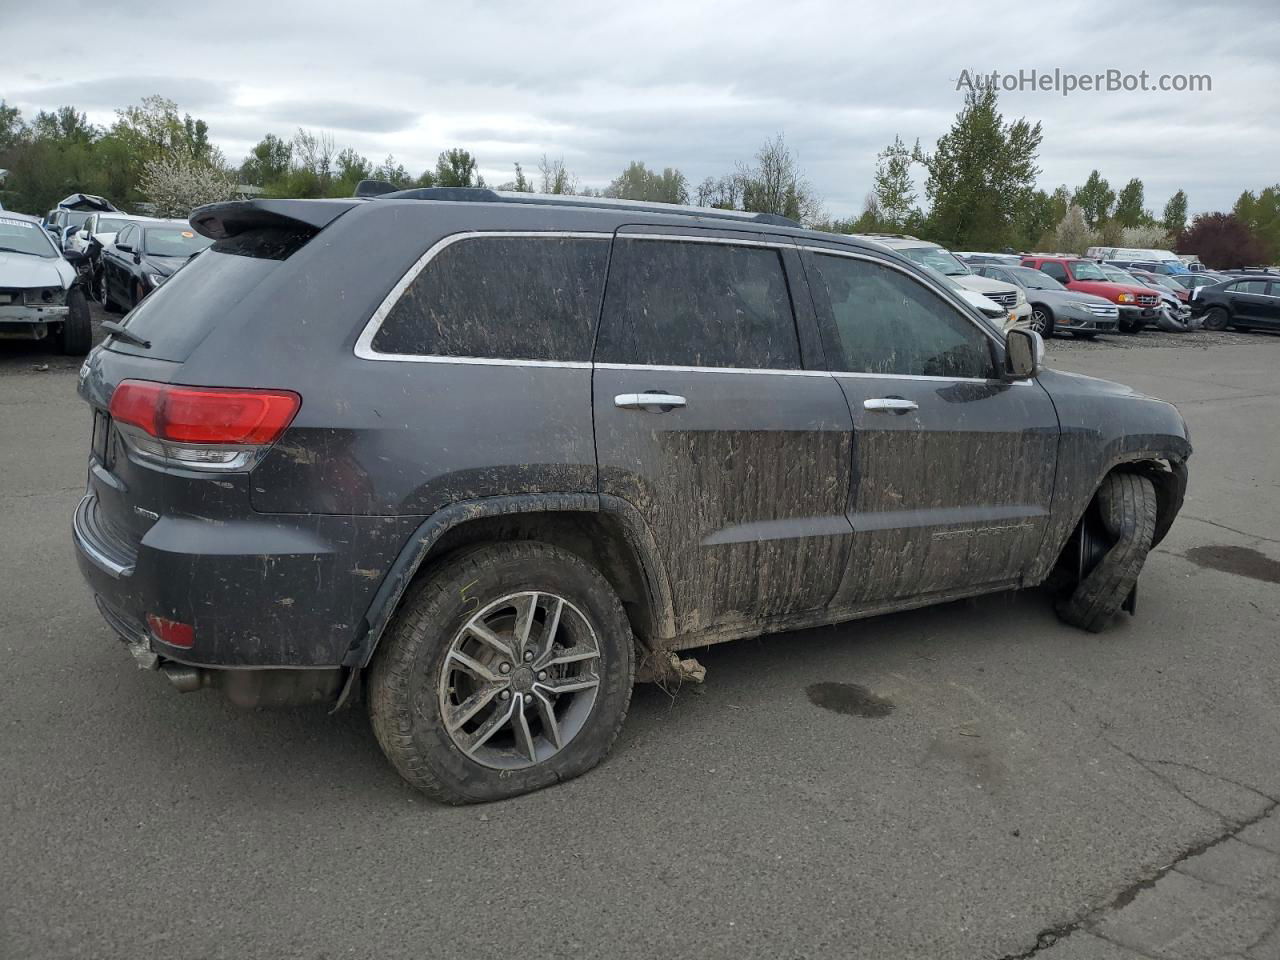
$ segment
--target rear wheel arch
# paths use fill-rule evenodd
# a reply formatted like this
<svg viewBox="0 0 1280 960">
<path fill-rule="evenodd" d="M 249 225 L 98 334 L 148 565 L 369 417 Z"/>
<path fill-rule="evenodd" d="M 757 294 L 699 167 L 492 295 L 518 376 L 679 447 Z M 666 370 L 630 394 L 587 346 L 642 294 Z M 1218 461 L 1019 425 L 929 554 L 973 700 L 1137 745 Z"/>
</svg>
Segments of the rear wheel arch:
<svg viewBox="0 0 1280 960">
<path fill-rule="evenodd" d="M 567 493 L 495 497 L 452 504 L 428 518 L 408 541 L 382 582 L 365 617 L 365 629 L 355 638 L 344 660 L 345 666 L 366 667 L 409 587 L 464 552 L 485 544 L 518 541 L 541 542 L 567 550 L 598 569 L 619 596 L 639 644 L 654 650 L 675 635 L 675 623 L 670 589 L 652 534 L 634 506 L 619 498 L 595 494 Z"/>
</svg>

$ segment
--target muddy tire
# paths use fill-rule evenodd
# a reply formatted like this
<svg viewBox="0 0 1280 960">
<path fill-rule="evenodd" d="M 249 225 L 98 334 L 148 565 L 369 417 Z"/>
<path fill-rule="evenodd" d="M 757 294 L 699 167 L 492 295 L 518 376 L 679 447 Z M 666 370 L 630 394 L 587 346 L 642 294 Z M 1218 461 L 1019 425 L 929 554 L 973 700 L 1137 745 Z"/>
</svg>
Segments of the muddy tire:
<svg viewBox="0 0 1280 960">
<path fill-rule="evenodd" d="M 80 356 L 87 354 L 92 345 L 92 331 L 91 318 L 88 303 L 83 290 L 79 286 L 69 289 L 67 296 L 69 312 L 61 325 L 58 336 L 60 350 L 63 354 Z"/>
<path fill-rule="evenodd" d="M 1154 487 L 1149 479 L 1136 473 L 1113 472 L 1104 480 L 1067 549 L 1078 548 L 1081 538 L 1086 536 L 1090 524 L 1095 524 L 1100 534 L 1110 545 L 1092 567 L 1079 578 L 1069 594 L 1057 603 L 1057 613 L 1064 622 L 1092 632 L 1101 632 L 1132 596 L 1153 541 L 1156 522 L 1157 502 Z"/>
<path fill-rule="evenodd" d="M 438 801 L 453 804 L 493 801 L 536 790 L 581 775 L 605 758 L 625 718 L 635 670 L 631 628 L 617 595 L 602 574 L 572 553 L 538 542 L 514 542 L 481 547 L 459 554 L 410 588 L 372 663 L 367 687 L 371 724 L 383 751 L 405 780 Z"/>
<path fill-rule="evenodd" d="M 1228 313 L 1224 308 L 1215 306 L 1208 309 L 1205 314 L 1203 324 L 1204 329 L 1216 331 L 1221 331 L 1226 329 L 1229 323 L 1230 318 Z"/>
</svg>

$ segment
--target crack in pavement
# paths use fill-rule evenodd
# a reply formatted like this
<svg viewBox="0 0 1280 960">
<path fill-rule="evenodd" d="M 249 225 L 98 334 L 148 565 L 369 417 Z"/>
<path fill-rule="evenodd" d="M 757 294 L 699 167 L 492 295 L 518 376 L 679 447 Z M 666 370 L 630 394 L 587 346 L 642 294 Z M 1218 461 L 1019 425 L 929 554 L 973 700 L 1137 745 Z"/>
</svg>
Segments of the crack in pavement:
<svg viewBox="0 0 1280 960">
<path fill-rule="evenodd" d="M 1179 519 L 1187 519 L 1213 526 L 1235 533 L 1250 540 L 1270 542 L 1271 543 L 1280 543 L 1280 539 L 1272 538 L 1251 533 L 1246 532 L 1238 529 L 1215 521 L 1193 516 L 1182 511 L 1179 515 Z M 1180 556 L 1178 553 L 1173 555 Z"/>
<path fill-rule="evenodd" d="M 1153 888 L 1163 878 L 1182 864 L 1232 839 L 1249 827 L 1263 820 L 1280 807 L 1280 800 L 1255 787 L 1184 762 L 1146 759 L 1138 756 L 1101 736 L 1104 742 L 1130 759 L 1195 806 L 1212 814 L 1228 827 L 1223 832 L 1182 852 L 1172 861 L 1124 887 L 1102 906 L 1085 911 L 1072 920 L 1042 930 L 1036 937 L 1035 944 L 1024 951 L 1002 955 L 996 960 L 1026 960 L 1080 931 L 1108 942 L 1115 943 L 1095 928 L 1107 916 L 1128 906 L 1145 890 Z M 1152 769 L 1153 764 L 1178 766 L 1244 789 L 1267 801 L 1263 809 L 1255 815 L 1241 820 L 1234 819 L 1210 808 L 1190 797 L 1169 778 Z M 1280 926 L 1280 918 L 1250 949 L 1261 943 Z M 1140 956 L 1147 956 L 1128 944 L 1116 944 Z"/>
</svg>

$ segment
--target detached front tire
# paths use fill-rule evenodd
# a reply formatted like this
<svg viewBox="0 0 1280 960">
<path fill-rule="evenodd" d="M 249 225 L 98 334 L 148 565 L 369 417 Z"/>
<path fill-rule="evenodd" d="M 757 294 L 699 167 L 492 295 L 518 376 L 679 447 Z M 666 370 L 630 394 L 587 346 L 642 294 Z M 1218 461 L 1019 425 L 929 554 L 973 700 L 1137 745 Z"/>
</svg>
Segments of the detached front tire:
<svg viewBox="0 0 1280 960">
<path fill-rule="evenodd" d="M 59 348 L 63 354 L 80 356 L 87 354 L 92 345 L 92 332 L 91 317 L 87 300 L 83 291 L 77 286 L 70 289 L 67 295 L 68 314 L 62 323 L 59 332 Z"/>
<path fill-rule="evenodd" d="M 372 663 L 368 686 L 371 725 L 385 754 L 405 780 L 435 799 L 452 804 L 493 801 L 536 790 L 582 774 L 605 758 L 624 720 L 630 700 L 634 668 L 631 629 L 618 597 L 604 577 L 576 555 L 541 542 L 513 542 L 482 547 L 460 554 L 409 590 Z"/>
<path fill-rule="evenodd" d="M 1113 472 L 1106 477 L 1076 531 L 1069 546 L 1077 565 L 1075 584 L 1070 593 L 1057 603 L 1057 612 L 1062 621 L 1092 632 L 1101 632 L 1122 608 L 1133 609 L 1137 582 L 1154 539 L 1157 511 L 1156 493 L 1151 480 L 1137 473 Z"/>
</svg>

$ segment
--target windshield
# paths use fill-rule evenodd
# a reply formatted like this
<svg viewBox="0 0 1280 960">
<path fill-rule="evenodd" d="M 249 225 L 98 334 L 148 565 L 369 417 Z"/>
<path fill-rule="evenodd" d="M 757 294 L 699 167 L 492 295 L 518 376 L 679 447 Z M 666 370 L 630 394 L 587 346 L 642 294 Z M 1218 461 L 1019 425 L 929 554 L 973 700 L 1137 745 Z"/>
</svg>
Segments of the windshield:
<svg viewBox="0 0 1280 960">
<path fill-rule="evenodd" d="M 1103 268 L 1107 279 L 1113 282 L 1132 284 L 1138 284 L 1137 279 L 1125 271 L 1118 268 Z"/>
<path fill-rule="evenodd" d="M 154 256 L 175 257 L 188 257 L 203 250 L 212 244 L 212 240 L 196 234 L 191 230 L 175 226 L 149 228 L 144 231 L 143 252 Z"/>
<path fill-rule="evenodd" d="M 0 215 L 0 252 L 8 252 L 32 255 L 53 259 L 58 255 L 46 232 L 33 222 Z"/>
<path fill-rule="evenodd" d="M 1087 281 L 1091 280 L 1096 281 L 1105 281 L 1109 278 L 1098 265 L 1090 262 L 1080 261 L 1072 264 L 1071 270 L 1075 279 Z"/>
<path fill-rule="evenodd" d="M 970 274 L 969 269 L 957 258 L 947 251 L 940 248 L 923 247 L 919 248 L 904 248 L 897 251 L 917 264 L 928 267 L 946 276 L 961 276 Z"/>
<path fill-rule="evenodd" d="M 106 218 L 104 217 L 99 219 L 96 229 L 96 233 L 117 233 L 126 225 L 132 221 L 126 219 L 116 218 Z"/>
<path fill-rule="evenodd" d="M 1013 267 L 1006 270 L 1017 283 L 1028 289 L 1047 290 L 1062 290 L 1066 289 L 1059 281 L 1037 269 L 1025 267 Z"/>
</svg>

